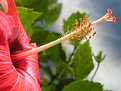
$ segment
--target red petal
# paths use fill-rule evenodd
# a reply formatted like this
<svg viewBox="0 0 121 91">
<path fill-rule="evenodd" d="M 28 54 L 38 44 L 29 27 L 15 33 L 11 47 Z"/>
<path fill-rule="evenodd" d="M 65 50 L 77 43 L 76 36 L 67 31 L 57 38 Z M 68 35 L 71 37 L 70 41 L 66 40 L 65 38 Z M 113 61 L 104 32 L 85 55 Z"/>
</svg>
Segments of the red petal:
<svg viewBox="0 0 121 91">
<path fill-rule="evenodd" d="M 0 91 L 4 91 L 8 90 L 8 91 L 12 90 L 13 91 L 26 91 L 24 90 L 31 91 L 41 91 L 40 86 L 40 76 L 38 62 L 37 54 L 33 55 L 30 56 L 22 60 L 11 60 L 10 55 L 10 53 L 15 53 L 18 51 L 22 51 L 29 50 L 37 46 L 35 44 L 33 45 L 30 44 L 30 38 L 29 38 L 24 30 L 22 25 L 19 19 L 17 14 L 16 9 L 14 2 L 14 0 L 7 0 L 8 2 L 8 10 L 7 14 L 6 14 L 1 11 L 0 12 Z"/>
<path fill-rule="evenodd" d="M 0 89 L 1 91 L 9 89 L 8 88 L 8 86 L 12 87 L 10 86 L 14 85 L 12 84 L 16 82 L 18 76 L 17 72 L 12 64 L 12 62 L 10 56 L 9 46 L 8 41 L 8 36 L 7 38 L 8 34 L 6 33 L 7 31 L 5 30 L 9 28 L 8 27 L 6 23 L 5 25 L 6 20 L 6 18 L 4 22 L 3 19 L 4 19 L 1 13 L 0 21 L 1 19 L 0 24 Z M 11 85 L 7 85 L 10 84 L 11 83 Z"/>
<path fill-rule="evenodd" d="M 13 16 L 15 18 L 13 18 L 17 24 L 18 22 L 18 18 L 19 20 L 18 16 L 16 6 L 14 2 L 14 0 L 0 0 L 0 4 L 2 5 L 4 9 L 7 13 L 9 15 Z"/>
<path fill-rule="evenodd" d="M 18 17 L 17 12 L 16 6 L 14 2 L 14 0 L 7 0 L 8 4 L 8 10 L 7 14 L 15 16 L 14 17 L 14 18 Z"/>
</svg>

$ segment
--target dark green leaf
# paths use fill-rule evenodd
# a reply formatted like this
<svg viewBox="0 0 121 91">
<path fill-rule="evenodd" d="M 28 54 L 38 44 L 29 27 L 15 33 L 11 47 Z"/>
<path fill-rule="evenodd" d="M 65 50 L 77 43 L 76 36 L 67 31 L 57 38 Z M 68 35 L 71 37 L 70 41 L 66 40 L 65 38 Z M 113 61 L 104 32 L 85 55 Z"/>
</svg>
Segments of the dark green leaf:
<svg viewBox="0 0 121 91">
<path fill-rule="evenodd" d="M 71 79 L 65 78 L 67 79 L 61 79 L 59 83 L 56 87 L 56 90 L 54 91 L 62 91 L 63 87 L 68 84 L 74 81 L 71 77 Z"/>
<path fill-rule="evenodd" d="M 22 7 L 17 7 L 17 11 L 20 19 L 24 28 L 27 33 L 28 36 L 30 36 L 32 32 L 31 26 L 32 22 L 33 24 L 34 22 L 38 17 L 42 15 L 42 13 L 40 12 L 36 12 L 32 10 L 34 9 L 30 9 Z"/>
<path fill-rule="evenodd" d="M 38 46 L 43 45 L 46 43 L 47 37 L 49 35 L 49 31 L 44 31 L 44 29 L 40 27 L 34 27 L 33 29 L 33 33 L 31 37 L 31 42 L 35 42 Z"/>
<path fill-rule="evenodd" d="M 44 75 L 41 79 L 41 87 L 42 91 L 51 91 L 51 90 L 47 85 L 50 80 L 47 75 Z"/>
<path fill-rule="evenodd" d="M 63 69 L 64 67 L 65 72 L 69 73 L 72 77 L 74 75 L 74 71 L 73 68 L 68 65 L 64 62 L 62 60 L 62 64 L 61 62 Z"/>
<path fill-rule="evenodd" d="M 44 85 L 47 84 L 50 80 L 48 76 L 46 75 L 45 75 L 41 78 L 41 82 L 43 86 Z"/>
<path fill-rule="evenodd" d="M 80 81 L 82 80 L 73 82 L 66 86 L 64 88 L 62 91 L 103 91 L 103 87 L 102 89 L 103 86 L 99 83 L 90 82 L 86 80 Z"/>
<path fill-rule="evenodd" d="M 38 61 L 41 62 L 48 64 L 49 59 L 49 55 L 42 53 L 38 55 Z"/>
<path fill-rule="evenodd" d="M 39 67 L 41 71 L 42 69 L 42 72 L 47 73 L 49 72 L 44 68 L 46 67 L 44 63 L 44 65 L 40 63 L 39 62 Z M 43 75 L 43 74 L 42 73 L 42 75 Z"/>
<path fill-rule="evenodd" d="M 51 88 L 50 89 L 47 85 L 45 86 L 41 86 L 42 91 L 52 91 Z"/>
<path fill-rule="evenodd" d="M 62 3 L 61 5 L 61 3 L 57 4 L 55 3 L 51 5 L 48 9 L 48 11 L 46 15 L 44 16 L 46 21 L 47 25 L 52 25 L 54 21 L 55 22 L 56 21 L 60 14 L 61 10 Z"/>
<path fill-rule="evenodd" d="M 89 46 L 89 41 L 88 39 L 85 43 L 80 45 L 75 54 L 74 59 L 74 70 L 76 79 L 83 79 L 88 76 L 88 75 L 92 70 L 94 66 L 92 58 L 91 49 L 90 44 Z"/>
<path fill-rule="evenodd" d="M 46 73 L 52 78 L 55 74 L 56 76 L 56 68 L 55 68 L 51 66 L 47 66 L 45 67 L 46 71 Z"/>
<path fill-rule="evenodd" d="M 72 14 L 67 20 L 64 20 L 64 25 L 63 25 L 63 28 L 64 28 L 64 33 L 66 33 L 68 31 L 68 26 L 69 26 L 69 32 L 73 28 L 73 25 L 75 22 L 76 19 L 79 22 L 80 25 L 80 21 L 79 21 L 79 18 L 83 18 L 84 16 L 87 16 L 87 13 L 86 12 L 83 12 L 81 13 L 78 11 L 78 12 Z M 71 42 L 71 44 L 73 44 L 73 42 L 74 42 L 74 45 L 78 45 L 80 41 L 78 39 L 74 39 L 74 41 Z M 76 42 L 74 42 L 75 40 Z"/>
<path fill-rule="evenodd" d="M 39 12 L 43 12 L 43 15 L 42 16 L 38 18 L 38 20 L 42 20 L 45 19 L 46 23 L 49 25 L 53 23 L 54 23 L 55 20 L 59 17 L 61 10 L 62 3 L 61 5 L 61 3 L 57 3 L 57 0 L 15 0 L 17 5 L 21 5 L 27 7 L 28 8 L 32 8 L 36 11 Z"/>
<path fill-rule="evenodd" d="M 49 77 L 46 75 L 44 75 L 41 79 L 41 87 L 42 91 L 54 91 L 55 87 L 56 87 L 55 84 L 51 84 L 51 86 L 48 86 L 48 84 L 50 81 Z"/>
<path fill-rule="evenodd" d="M 56 86 L 53 84 L 50 86 L 49 86 L 46 84 L 45 86 L 41 86 L 42 91 L 55 91 Z"/>
<path fill-rule="evenodd" d="M 52 4 L 50 3 L 51 1 L 53 1 L 53 0 L 15 0 L 17 6 L 24 6 L 28 8 L 33 8 L 36 11 L 40 12 L 41 11 L 41 12 L 47 12 L 49 4 Z M 50 1 L 50 2 L 49 2 Z"/>
</svg>

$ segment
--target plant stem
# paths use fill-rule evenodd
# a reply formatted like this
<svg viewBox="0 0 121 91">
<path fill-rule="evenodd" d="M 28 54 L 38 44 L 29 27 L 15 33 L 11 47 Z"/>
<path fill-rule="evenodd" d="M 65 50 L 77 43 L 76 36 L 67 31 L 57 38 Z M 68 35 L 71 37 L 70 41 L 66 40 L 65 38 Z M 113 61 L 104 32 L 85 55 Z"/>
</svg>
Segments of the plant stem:
<svg viewBox="0 0 121 91">
<path fill-rule="evenodd" d="M 48 84 L 48 86 L 52 84 L 55 79 L 63 72 L 66 70 L 62 69 L 58 72 L 57 73 Z M 72 61 L 71 60 L 71 59 L 74 54 L 76 50 L 77 46 L 75 46 L 74 49 L 69 58 L 68 61 L 69 62 L 68 65 L 70 65 L 74 62 Z"/>
<path fill-rule="evenodd" d="M 64 72 L 64 68 L 63 70 L 62 68 L 60 72 L 57 72 L 57 73 L 48 84 L 48 86 L 52 84 L 55 79 L 63 72 Z"/>
<path fill-rule="evenodd" d="M 99 68 L 100 64 L 99 61 L 96 69 L 95 72 L 92 77 L 91 80 L 92 81 L 96 74 Z"/>
<path fill-rule="evenodd" d="M 77 48 L 77 46 L 74 46 L 74 49 L 69 58 L 68 61 L 69 62 L 68 65 L 71 65 L 73 63 L 71 62 L 70 61 L 75 52 Z"/>
</svg>

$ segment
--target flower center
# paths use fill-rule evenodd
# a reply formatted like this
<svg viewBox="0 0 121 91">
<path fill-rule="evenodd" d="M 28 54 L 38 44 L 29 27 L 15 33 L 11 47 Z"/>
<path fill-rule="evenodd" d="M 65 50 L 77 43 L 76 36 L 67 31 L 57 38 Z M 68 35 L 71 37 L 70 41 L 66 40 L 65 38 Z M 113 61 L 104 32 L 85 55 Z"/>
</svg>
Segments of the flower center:
<svg viewBox="0 0 121 91">
<path fill-rule="evenodd" d="M 16 54 L 19 54 L 22 53 L 24 51 L 30 50 L 31 48 L 24 47 L 20 40 L 16 39 L 14 41 L 9 44 L 10 55 L 16 55 Z M 12 59 L 12 58 L 11 59 L 12 59 L 12 62 L 15 68 L 18 68 L 18 62 L 23 60 L 24 58 L 21 59 Z M 25 57 L 25 58 L 27 58 Z"/>
</svg>

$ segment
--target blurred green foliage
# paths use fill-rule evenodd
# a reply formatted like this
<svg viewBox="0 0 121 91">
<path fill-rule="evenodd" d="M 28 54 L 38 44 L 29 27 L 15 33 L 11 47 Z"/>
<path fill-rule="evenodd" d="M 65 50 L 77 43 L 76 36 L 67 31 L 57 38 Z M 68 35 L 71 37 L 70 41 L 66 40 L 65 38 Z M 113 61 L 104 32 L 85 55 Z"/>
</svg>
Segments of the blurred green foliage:
<svg viewBox="0 0 121 91">
<path fill-rule="evenodd" d="M 17 6 L 23 6 L 28 8 L 32 8 L 36 11 L 38 12 L 42 12 L 44 14 L 42 16 L 37 19 L 37 21 L 43 20 L 44 19 L 45 20 L 47 25 L 49 25 L 53 24 L 54 20 L 55 22 L 56 20 L 59 16 L 61 11 L 62 4 L 61 3 L 57 3 L 57 0 L 15 0 Z"/>
<path fill-rule="evenodd" d="M 36 19 L 43 14 L 40 12 L 33 11 L 33 9 L 26 8 L 22 7 L 18 6 L 20 7 L 17 7 L 17 12 L 21 21 L 24 28 L 25 29 L 28 36 L 31 36 L 32 33 L 31 24 L 33 24 Z"/>
<path fill-rule="evenodd" d="M 53 47 L 39 53 L 38 55 L 39 61 L 38 59 L 41 75 L 41 85 L 42 91 L 103 91 L 103 86 L 99 83 L 95 83 L 91 81 L 87 78 L 90 73 L 93 69 L 94 68 L 92 51 L 90 45 L 89 40 L 83 43 L 82 42 L 77 40 L 76 44 L 69 43 L 69 44 L 73 45 L 74 48 L 72 53 L 68 56 L 66 54 L 66 50 L 63 50 L 63 44 L 59 44 Z M 61 36 L 61 34 L 53 32 L 45 27 L 49 26 L 47 25 L 52 25 L 58 18 L 61 12 L 62 3 L 58 3 L 58 1 L 56 0 L 15 0 L 17 7 L 18 14 L 25 30 L 27 33 L 27 35 L 31 38 L 31 42 L 35 42 L 38 46 L 40 46 L 57 39 Z M 80 13 L 78 10 L 77 12 L 72 14 L 67 20 L 64 20 L 63 24 L 64 32 L 67 32 L 67 28 L 69 25 L 71 30 L 76 19 L 79 21 L 79 18 L 82 18 L 88 14 L 85 12 Z M 97 56 L 95 56 L 96 60 L 100 61 L 100 58 L 102 58 L 101 53 Z M 41 24 L 36 24 L 39 22 Z M 106 57 L 103 57 L 103 61 L 104 59 Z M 84 80 L 85 78 L 89 80 Z M 44 23 L 44 28 L 43 26 Z"/>
<path fill-rule="evenodd" d="M 103 87 L 100 83 L 96 83 L 85 80 L 81 81 L 83 80 L 79 80 L 79 81 L 72 82 L 72 83 L 64 87 L 65 88 L 61 91 L 103 91 L 102 87 Z"/>
</svg>

